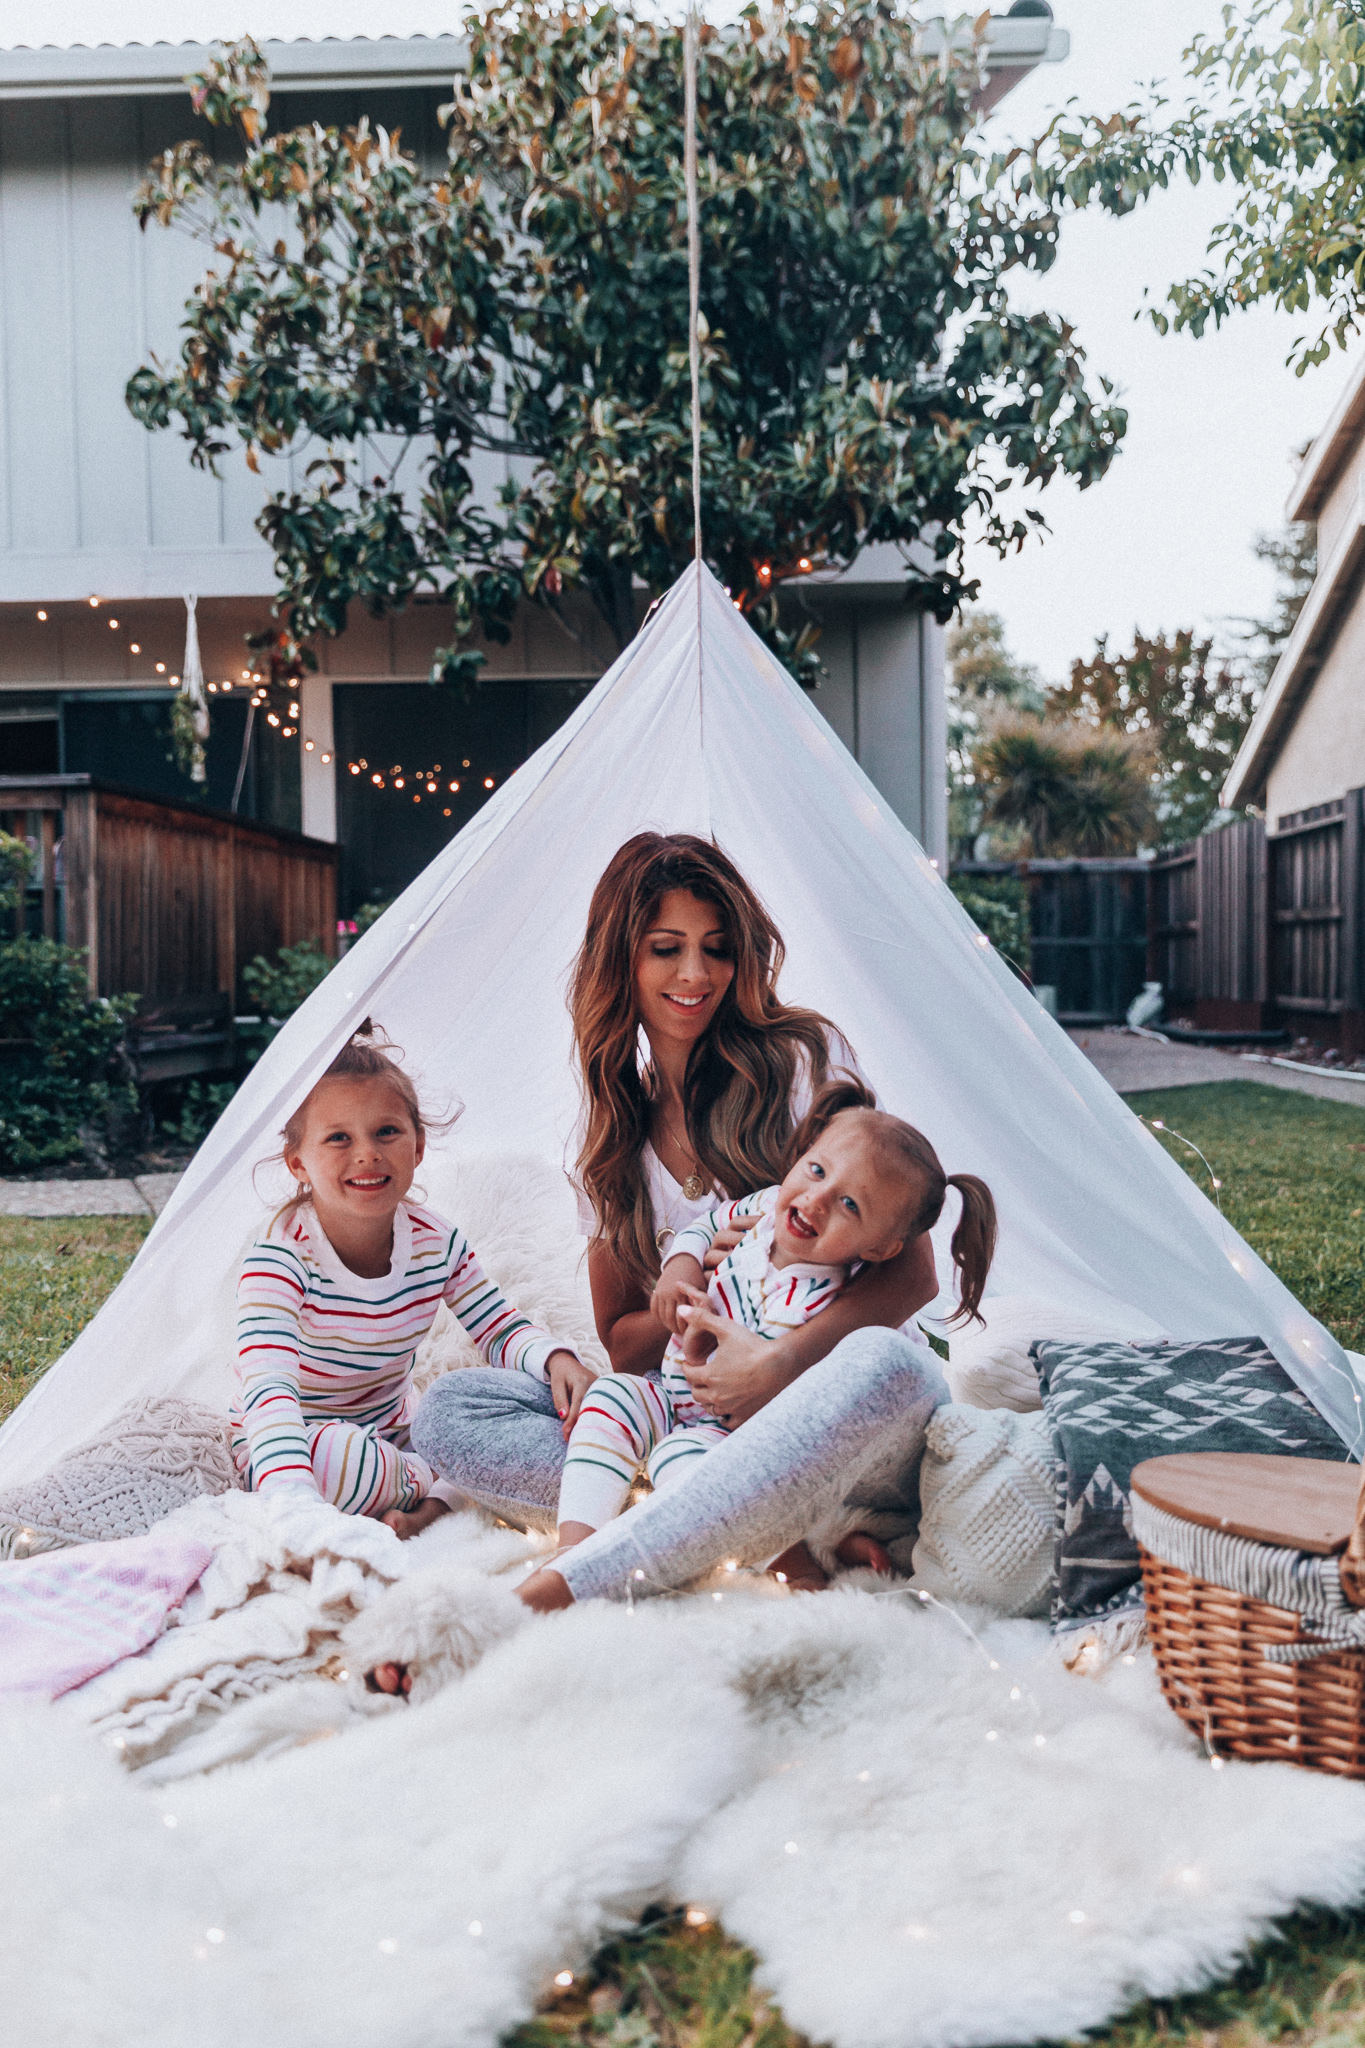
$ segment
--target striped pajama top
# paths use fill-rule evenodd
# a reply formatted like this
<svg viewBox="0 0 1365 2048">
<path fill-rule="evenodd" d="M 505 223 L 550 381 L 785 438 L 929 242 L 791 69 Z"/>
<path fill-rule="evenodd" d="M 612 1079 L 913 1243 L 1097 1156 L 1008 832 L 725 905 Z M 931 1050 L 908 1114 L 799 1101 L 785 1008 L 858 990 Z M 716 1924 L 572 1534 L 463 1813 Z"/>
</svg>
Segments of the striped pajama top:
<svg viewBox="0 0 1365 2048">
<path fill-rule="evenodd" d="M 411 1377 L 416 1349 L 445 1301 L 490 1365 L 522 1370 L 545 1382 L 549 1356 L 563 1346 L 510 1305 L 483 1269 L 462 1232 L 429 1210 L 402 1202 L 396 1212 L 390 1272 L 377 1278 L 358 1277 L 342 1264 L 309 1204 L 277 1217 L 249 1249 L 238 1284 L 237 1392 L 233 1402 L 234 1448 L 247 1453 L 253 1488 L 287 1481 L 313 1484 L 307 1426 L 340 1419 L 391 1437 L 404 1432 L 418 1401 Z"/>
<path fill-rule="evenodd" d="M 854 1268 L 798 1263 L 779 1268 L 771 1262 L 779 1187 L 775 1185 L 734 1201 L 723 1202 L 676 1233 L 666 1252 L 667 1259 L 686 1252 L 703 1262 L 715 1236 L 730 1223 L 758 1216 L 757 1224 L 712 1273 L 706 1292 L 710 1308 L 754 1333 L 770 1339 L 799 1326 L 828 1306 L 842 1289 Z M 684 1353 L 680 1339 L 671 1339 L 663 1358 L 662 1381 L 680 1411 L 700 1409 L 681 1368 Z"/>
</svg>

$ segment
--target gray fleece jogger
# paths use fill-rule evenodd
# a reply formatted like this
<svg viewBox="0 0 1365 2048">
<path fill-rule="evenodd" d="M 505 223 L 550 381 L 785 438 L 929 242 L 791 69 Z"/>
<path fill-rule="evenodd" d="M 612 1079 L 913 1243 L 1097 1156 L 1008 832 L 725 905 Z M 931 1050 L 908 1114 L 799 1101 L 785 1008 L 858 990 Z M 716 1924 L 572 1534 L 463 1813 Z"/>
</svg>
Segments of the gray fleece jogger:
<svg viewBox="0 0 1365 2048">
<path fill-rule="evenodd" d="M 887 1328 L 856 1330 L 678 1479 L 555 1561 L 576 1599 L 636 1596 L 675 1589 L 729 1559 L 758 1565 L 804 1536 L 823 1555 L 853 1528 L 865 1529 L 885 1543 L 899 1569 L 908 1571 L 919 1520 L 919 1470 L 929 1418 L 949 1396 L 933 1354 Z M 412 1446 L 445 1478 L 506 1520 L 553 1531 L 565 1445 L 549 1388 L 524 1373 L 471 1367 L 446 1374 L 425 1395 L 411 1426 Z"/>
</svg>

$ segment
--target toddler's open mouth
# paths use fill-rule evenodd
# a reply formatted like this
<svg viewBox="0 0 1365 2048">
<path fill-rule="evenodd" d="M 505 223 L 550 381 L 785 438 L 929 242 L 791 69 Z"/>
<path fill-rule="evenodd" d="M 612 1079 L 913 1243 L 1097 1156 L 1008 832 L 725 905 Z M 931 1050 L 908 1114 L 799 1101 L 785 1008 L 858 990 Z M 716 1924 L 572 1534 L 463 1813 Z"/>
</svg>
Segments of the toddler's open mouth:
<svg viewBox="0 0 1365 2048">
<path fill-rule="evenodd" d="M 792 1236 L 805 1241 L 814 1240 L 819 1234 L 817 1230 L 806 1222 L 800 1215 L 796 1207 L 792 1204 L 787 1211 L 787 1227 Z"/>
</svg>

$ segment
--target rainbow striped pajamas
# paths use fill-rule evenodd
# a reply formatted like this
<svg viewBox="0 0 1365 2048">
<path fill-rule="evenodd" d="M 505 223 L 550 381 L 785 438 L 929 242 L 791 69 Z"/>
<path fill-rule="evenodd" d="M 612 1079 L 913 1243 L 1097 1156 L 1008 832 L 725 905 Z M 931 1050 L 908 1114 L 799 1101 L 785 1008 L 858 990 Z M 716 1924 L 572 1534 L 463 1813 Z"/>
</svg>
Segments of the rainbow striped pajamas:
<svg viewBox="0 0 1365 2048">
<path fill-rule="evenodd" d="M 620 1511 L 641 1465 L 656 1490 L 678 1475 L 687 1463 L 730 1435 L 730 1426 L 699 1405 L 683 1372 L 683 1345 L 671 1339 L 658 1380 L 623 1373 L 601 1376 L 587 1392 L 569 1440 L 560 1487 L 559 1520 L 600 1529 Z M 675 1235 L 668 1257 L 687 1252 L 703 1261 L 716 1234 L 729 1223 L 757 1217 L 757 1224 L 716 1269 L 706 1292 L 711 1308 L 769 1340 L 809 1319 L 833 1301 L 848 1277 L 845 1268 L 796 1263 L 779 1269 L 771 1262 L 777 1187 L 717 1207 Z"/>
<path fill-rule="evenodd" d="M 357 1276 L 342 1264 L 308 1204 L 277 1217 L 246 1255 L 238 1287 L 238 1385 L 232 1408 L 234 1462 L 254 1491 L 289 1483 L 315 1486 L 324 1498 L 347 1513 L 379 1515 L 391 1508 L 410 1509 L 425 1497 L 460 1497 L 409 1445 L 409 1425 L 418 1400 L 411 1377 L 416 1349 L 445 1301 L 491 1365 L 521 1370 L 544 1382 L 551 1353 L 564 1347 L 512 1307 L 483 1270 L 463 1234 L 430 1211 L 403 1203 L 395 1214 L 393 1255 L 389 1273 L 374 1279 Z"/>
</svg>

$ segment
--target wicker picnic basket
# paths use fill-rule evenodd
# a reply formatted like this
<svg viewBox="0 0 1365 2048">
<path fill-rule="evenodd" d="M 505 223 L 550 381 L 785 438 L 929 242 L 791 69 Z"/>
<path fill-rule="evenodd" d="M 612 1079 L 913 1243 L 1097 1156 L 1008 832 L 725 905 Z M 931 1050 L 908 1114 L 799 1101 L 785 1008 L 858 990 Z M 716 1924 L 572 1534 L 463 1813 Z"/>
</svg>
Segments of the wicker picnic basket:
<svg viewBox="0 0 1365 2048">
<path fill-rule="evenodd" d="M 1141 1554 L 1148 1624 L 1163 1692 L 1175 1711 L 1203 1741 L 1211 1756 L 1283 1760 L 1353 1778 L 1365 1777 L 1365 1520 L 1360 1467 L 1321 1460 L 1239 1454 L 1200 1453 L 1158 1457 L 1135 1466 L 1131 1480 L 1133 1526 Z"/>
</svg>

